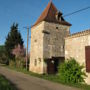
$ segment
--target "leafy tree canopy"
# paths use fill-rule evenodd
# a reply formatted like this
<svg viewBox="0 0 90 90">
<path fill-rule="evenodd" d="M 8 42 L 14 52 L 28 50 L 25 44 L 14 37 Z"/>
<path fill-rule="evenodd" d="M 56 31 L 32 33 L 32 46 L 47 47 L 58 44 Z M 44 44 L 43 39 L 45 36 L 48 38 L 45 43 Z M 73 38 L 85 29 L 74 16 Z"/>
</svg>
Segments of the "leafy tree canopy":
<svg viewBox="0 0 90 90">
<path fill-rule="evenodd" d="M 17 44 L 18 46 L 18 44 L 22 46 L 23 46 L 23 40 L 19 31 L 18 30 L 18 24 L 16 23 L 17 24 L 14 23 L 11 27 L 11 29 L 7 36 L 5 43 L 6 55 L 9 57 L 7 58 L 12 58 L 13 57 L 12 53 L 12 49 L 14 49 Z"/>
<path fill-rule="evenodd" d="M 4 45 L 0 45 L 0 52 L 5 51 L 5 46 Z"/>
</svg>

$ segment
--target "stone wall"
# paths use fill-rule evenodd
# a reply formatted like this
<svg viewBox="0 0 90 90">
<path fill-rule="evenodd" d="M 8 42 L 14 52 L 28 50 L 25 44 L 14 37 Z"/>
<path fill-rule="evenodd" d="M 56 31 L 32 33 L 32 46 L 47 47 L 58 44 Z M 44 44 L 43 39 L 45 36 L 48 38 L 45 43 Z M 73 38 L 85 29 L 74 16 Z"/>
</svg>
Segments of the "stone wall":
<svg viewBox="0 0 90 90">
<path fill-rule="evenodd" d="M 30 71 L 37 73 L 37 72 L 41 74 L 43 73 L 43 38 L 44 34 L 42 32 L 44 29 L 44 22 L 42 22 L 36 26 L 32 27 L 31 30 L 31 45 L 30 49 L 31 47 L 30 52 Z"/>
<path fill-rule="evenodd" d="M 65 58 L 67 59 L 71 57 L 75 58 L 77 61 L 78 62 L 82 65 L 84 65 L 86 71 L 86 65 L 85 61 L 86 63 L 85 56 L 85 46 L 90 46 L 90 31 L 88 32 L 89 31 L 84 31 L 84 32 L 71 35 L 71 36 L 66 38 L 65 41 Z M 90 84 L 90 73 L 87 73 L 88 77 L 85 79 L 86 83 Z"/>
<path fill-rule="evenodd" d="M 64 50 L 65 42 L 64 38 L 70 34 L 69 30 L 70 26 L 62 25 L 53 23 L 49 23 L 44 21 L 39 24 L 31 28 L 31 43 L 30 58 L 30 71 L 32 71 L 36 73 L 43 74 L 43 73 L 47 73 L 47 66 L 45 62 L 44 63 L 44 59 L 46 59 L 54 57 L 62 57 L 66 56 L 64 54 L 65 48 Z"/>
<path fill-rule="evenodd" d="M 64 57 L 65 55 L 64 54 L 65 48 L 64 50 L 65 42 L 64 37 L 65 39 L 65 37 L 70 35 L 70 30 L 69 32 L 70 27 L 68 26 L 58 24 L 45 22 L 44 25 L 44 31 L 48 32 L 48 35 L 46 32 L 44 35 L 44 43 L 43 41 L 44 49 L 44 58 L 60 57 Z"/>
</svg>

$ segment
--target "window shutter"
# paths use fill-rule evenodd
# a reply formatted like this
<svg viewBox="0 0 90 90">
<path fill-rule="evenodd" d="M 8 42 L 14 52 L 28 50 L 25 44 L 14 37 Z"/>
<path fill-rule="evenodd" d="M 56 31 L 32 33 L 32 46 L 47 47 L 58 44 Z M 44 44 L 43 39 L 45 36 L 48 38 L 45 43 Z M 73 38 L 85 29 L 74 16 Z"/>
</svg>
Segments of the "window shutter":
<svg viewBox="0 0 90 90">
<path fill-rule="evenodd" d="M 86 62 L 86 72 L 90 72 L 90 46 L 86 46 L 85 49 Z"/>
</svg>

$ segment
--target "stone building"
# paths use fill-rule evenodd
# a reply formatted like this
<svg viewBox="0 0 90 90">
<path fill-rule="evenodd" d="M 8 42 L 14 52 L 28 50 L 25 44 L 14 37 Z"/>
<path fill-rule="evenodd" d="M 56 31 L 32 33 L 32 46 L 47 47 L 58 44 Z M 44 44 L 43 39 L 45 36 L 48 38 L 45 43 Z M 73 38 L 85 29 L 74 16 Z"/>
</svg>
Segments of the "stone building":
<svg viewBox="0 0 90 90">
<path fill-rule="evenodd" d="M 65 54 L 64 55 L 65 47 L 64 49 L 65 43 L 64 37 L 65 39 L 65 37 L 70 35 L 70 31 L 69 31 L 71 24 L 70 24 L 64 20 L 64 19 L 61 12 L 57 10 L 57 9 L 52 2 L 49 2 L 47 6 L 39 18 L 36 22 L 31 28 L 31 43 L 30 60 L 30 66 L 29 70 L 33 72 L 41 74 L 48 73 L 55 73 L 57 72 L 57 68 L 59 63 L 64 60 Z"/>
<path fill-rule="evenodd" d="M 90 84 L 90 30 L 86 30 L 86 31 L 79 32 L 71 35 L 69 37 L 65 38 L 65 58 L 68 59 L 71 57 L 75 58 L 77 61 L 78 62 L 82 65 L 84 65 L 87 76 L 88 76 L 85 80 L 87 84 Z"/>
</svg>

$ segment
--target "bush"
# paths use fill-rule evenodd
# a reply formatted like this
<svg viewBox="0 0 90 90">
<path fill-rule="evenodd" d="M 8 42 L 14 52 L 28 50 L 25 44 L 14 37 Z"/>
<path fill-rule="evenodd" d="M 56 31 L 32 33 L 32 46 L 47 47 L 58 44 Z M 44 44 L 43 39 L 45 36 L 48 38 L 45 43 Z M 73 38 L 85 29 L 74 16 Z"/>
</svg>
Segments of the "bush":
<svg viewBox="0 0 90 90">
<path fill-rule="evenodd" d="M 7 64 L 8 61 L 6 56 L 5 53 L 1 52 L 3 53 L 0 53 L 0 63 L 3 64 Z"/>
<path fill-rule="evenodd" d="M 3 45 L 1 46 L 0 47 L 0 63 L 3 64 L 8 64 L 8 60 L 5 52 L 6 52 L 4 45 Z"/>
<path fill-rule="evenodd" d="M 25 61 L 23 57 L 18 57 L 15 59 L 16 63 L 16 67 L 19 68 L 25 68 Z"/>
<path fill-rule="evenodd" d="M 14 67 L 21 68 L 25 68 L 25 61 L 23 57 L 18 57 L 16 58 L 14 59 L 16 60 L 10 60 L 9 65 L 9 66 Z"/>
<path fill-rule="evenodd" d="M 9 65 L 9 66 L 14 67 L 16 66 L 15 60 L 10 60 Z"/>
<path fill-rule="evenodd" d="M 72 58 L 71 57 L 68 61 L 63 63 L 59 65 L 58 72 L 58 73 L 60 80 L 61 80 L 66 83 L 80 83 L 85 82 L 84 79 L 84 78 L 86 75 L 84 71 L 81 70 L 85 67 L 79 65 L 79 63 L 77 63 L 75 59 Z"/>
</svg>

